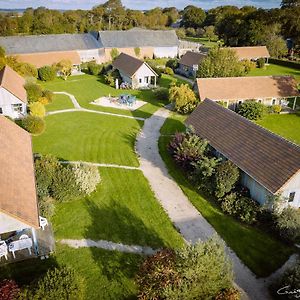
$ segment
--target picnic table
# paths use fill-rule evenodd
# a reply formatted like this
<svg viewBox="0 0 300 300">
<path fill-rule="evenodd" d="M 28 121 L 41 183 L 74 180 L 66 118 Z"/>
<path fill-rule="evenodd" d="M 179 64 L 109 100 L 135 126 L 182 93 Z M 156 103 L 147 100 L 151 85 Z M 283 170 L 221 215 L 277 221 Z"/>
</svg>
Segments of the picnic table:
<svg viewBox="0 0 300 300">
<path fill-rule="evenodd" d="M 32 239 L 27 236 L 28 235 L 24 235 L 20 237 L 19 240 L 11 242 L 8 247 L 9 251 L 9 253 L 10 251 L 15 259 L 15 251 L 23 250 L 24 249 L 28 249 L 30 256 L 31 254 L 31 248 L 33 244 Z"/>
</svg>

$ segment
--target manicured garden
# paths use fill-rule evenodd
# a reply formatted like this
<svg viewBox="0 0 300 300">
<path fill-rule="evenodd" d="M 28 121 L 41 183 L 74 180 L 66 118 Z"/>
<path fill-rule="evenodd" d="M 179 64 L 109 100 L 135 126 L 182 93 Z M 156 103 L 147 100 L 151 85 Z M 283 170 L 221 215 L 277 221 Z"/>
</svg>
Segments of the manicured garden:
<svg viewBox="0 0 300 300">
<path fill-rule="evenodd" d="M 229 246 L 232 248 L 245 264 L 258 276 L 266 276 L 277 269 L 288 259 L 289 255 L 293 253 L 294 249 L 281 242 L 267 233 L 255 227 L 246 225 L 241 223 L 229 216 L 224 214 L 209 196 L 203 193 L 197 192 L 195 188 L 187 179 L 183 173 L 174 162 L 167 150 L 167 146 L 171 138 L 169 135 L 181 130 L 184 128 L 182 122 L 184 118 L 174 113 L 165 123 L 161 130 L 162 135 L 159 141 L 160 152 L 168 168 L 170 173 L 193 204 L 200 212 L 212 225 Z"/>
<path fill-rule="evenodd" d="M 48 112 L 53 111 L 66 109 L 70 109 L 74 108 L 74 107 L 70 99 L 67 95 L 55 94 L 54 94 L 52 103 L 46 105 L 46 109 Z"/>
<path fill-rule="evenodd" d="M 283 137 L 295 143 L 300 145 L 300 114 L 299 112 L 296 114 L 274 114 L 265 116 L 262 120 L 257 121 L 258 124 Z"/>
</svg>

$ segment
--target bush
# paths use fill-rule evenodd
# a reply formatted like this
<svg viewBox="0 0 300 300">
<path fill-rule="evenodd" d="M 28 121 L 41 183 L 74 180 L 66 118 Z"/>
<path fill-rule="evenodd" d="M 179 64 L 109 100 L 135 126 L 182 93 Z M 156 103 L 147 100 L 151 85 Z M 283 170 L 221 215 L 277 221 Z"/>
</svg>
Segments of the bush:
<svg viewBox="0 0 300 300">
<path fill-rule="evenodd" d="M 27 98 L 29 103 L 32 103 L 38 101 L 40 97 L 42 97 L 43 90 L 42 90 L 41 86 L 35 83 L 28 83 L 23 87 L 25 87 L 27 94 Z"/>
<path fill-rule="evenodd" d="M 257 120 L 262 118 L 264 113 L 265 109 L 264 105 L 258 102 L 252 101 L 247 101 L 239 105 L 238 110 L 238 114 L 239 114 L 246 118 L 250 120 Z"/>
<path fill-rule="evenodd" d="M 251 224 L 257 221 L 258 214 L 260 209 L 258 204 L 253 200 L 250 198 L 246 197 L 242 197 L 236 194 L 236 193 L 232 193 L 228 195 L 221 201 L 221 205 L 222 211 L 223 211 L 228 214 L 234 216 L 243 222 L 248 223 L 246 224 Z"/>
<path fill-rule="evenodd" d="M 40 80 L 45 81 L 53 81 L 56 77 L 56 69 L 52 66 L 44 66 L 38 69 L 38 75 Z"/>
<path fill-rule="evenodd" d="M 19 295 L 20 290 L 18 286 L 14 280 L 9 280 L 5 279 L 0 282 L 0 299 L 3 300 L 13 300 L 17 299 L 18 293 Z"/>
<path fill-rule="evenodd" d="M 162 100 L 163 100 L 167 101 L 169 96 L 169 91 L 168 89 L 163 87 L 160 87 L 154 90 L 154 94 L 156 98 L 157 99 L 161 101 Z"/>
<path fill-rule="evenodd" d="M 84 300 L 83 289 L 83 283 L 82 279 L 78 276 L 74 270 L 66 267 L 60 267 L 62 268 L 57 268 L 48 271 L 44 277 L 38 281 L 36 288 L 31 292 L 32 296 L 31 299 L 56 300 L 60 299 L 77 300 Z"/>
<path fill-rule="evenodd" d="M 54 214 L 55 207 L 54 204 L 54 199 L 50 197 L 45 197 L 43 198 L 38 200 L 39 205 L 39 209 L 40 215 L 46 218 L 50 219 Z"/>
<path fill-rule="evenodd" d="M 147 258 L 139 270 L 136 281 L 139 287 L 138 299 L 184 299 L 188 300 L 193 299 L 212 299 L 223 290 L 231 288 L 233 277 L 231 264 L 225 255 L 224 244 L 214 237 L 208 241 L 199 243 L 195 245 L 188 245 L 181 249 L 175 251 L 169 250 L 163 250 L 152 256 Z"/>
<path fill-rule="evenodd" d="M 238 290 L 234 288 L 228 288 L 223 290 L 216 296 L 215 300 L 240 300 L 241 298 L 241 296 Z"/>
<path fill-rule="evenodd" d="M 166 66 L 167 67 L 171 68 L 174 72 L 175 68 L 176 70 L 178 66 L 178 59 L 171 59 L 167 61 Z"/>
<path fill-rule="evenodd" d="M 45 123 L 43 119 L 39 117 L 30 115 L 22 119 L 22 121 L 21 126 L 27 131 L 32 134 L 38 135 L 44 132 L 45 128 Z"/>
<path fill-rule="evenodd" d="M 38 77 L 38 73 L 37 68 L 33 65 L 23 62 L 18 62 L 18 63 L 15 67 L 14 65 L 14 70 L 18 72 L 21 76 L 26 77 L 32 77 L 36 78 Z"/>
<path fill-rule="evenodd" d="M 49 104 L 48 99 L 46 97 L 43 97 L 39 98 L 38 102 L 34 102 L 37 103 L 39 103 L 43 105 L 44 106 L 48 104 Z"/>
<path fill-rule="evenodd" d="M 66 167 L 62 166 L 57 170 L 57 171 L 53 179 L 52 188 L 52 194 L 54 198 L 60 202 L 63 202 L 72 200 L 76 199 L 80 196 L 82 195 L 82 194 L 79 187 L 76 182 L 76 178 L 74 173 L 71 167 L 67 166 Z"/>
<path fill-rule="evenodd" d="M 275 214 L 275 224 L 277 229 L 279 233 L 282 238 L 288 241 L 294 242 L 298 240 L 300 237 L 300 211 L 295 209 L 291 207 L 287 207 L 282 210 L 282 211 Z"/>
<path fill-rule="evenodd" d="M 44 117 L 46 113 L 45 106 L 40 102 L 34 102 L 29 105 L 30 115 L 33 116 L 39 117 L 42 118 Z"/>
<path fill-rule="evenodd" d="M 42 97 L 47 98 L 48 102 L 48 104 L 53 102 L 53 99 L 54 95 L 52 91 L 47 90 L 43 90 L 42 95 Z"/>
<path fill-rule="evenodd" d="M 118 49 L 114 48 L 110 51 L 111 59 L 114 60 L 119 56 L 119 52 Z"/>
<path fill-rule="evenodd" d="M 81 163 L 80 163 L 73 165 L 72 169 L 74 173 L 76 182 L 81 192 L 90 195 L 94 190 L 95 192 L 96 188 L 100 181 L 100 176 L 98 168 L 94 166 L 89 165 L 85 165 Z"/>
<path fill-rule="evenodd" d="M 231 161 L 228 160 L 217 166 L 215 173 L 215 194 L 217 198 L 222 198 L 226 194 L 230 192 L 234 187 L 238 180 L 240 175 L 239 170 Z"/>
<path fill-rule="evenodd" d="M 108 74 L 104 76 L 105 82 L 107 84 L 111 86 L 112 87 L 116 86 L 115 85 L 115 79 L 111 73 Z"/>
<path fill-rule="evenodd" d="M 175 110 L 180 113 L 185 114 L 189 113 L 194 110 L 198 103 L 197 99 L 195 94 L 189 86 L 188 84 L 182 84 L 179 86 L 174 86 L 169 89 L 169 101 L 175 104 Z"/>
<path fill-rule="evenodd" d="M 87 65 L 87 67 L 89 74 L 94 75 L 98 75 L 102 72 L 103 66 L 103 65 L 98 64 L 94 62 L 89 62 Z"/>
<path fill-rule="evenodd" d="M 281 105 L 273 105 L 272 108 L 273 112 L 279 114 L 280 113 L 282 109 Z"/>
<path fill-rule="evenodd" d="M 174 75 L 174 71 L 169 67 L 167 67 L 164 69 L 164 73 L 168 75 Z"/>
<path fill-rule="evenodd" d="M 259 58 L 257 61 L 257 67 L 260 68 L 264 68 L 265 66 L 265 59 L 263 58 Z"/>
<path fill-rule="evenodd" d="M 248 73 L 256 68 L 256 63 L 249 60 L 243 60 L 242 62 L 244 69 L 245 73 Z"/>
<path fill-rule="evenodd" d="M 135 47 L 134 50 L 135 56 L 138 57 L 140 56 L 141 52 L 141 48 L 137 47 Z"/>
<path fill-rule="evenodd" d="M 189 170 L 193 169 L 192 164 L 193 162 L 197 162 L 203 156 L 206 151 L 208 146 L 208 142 L 202 139 L 195 134 L 191 132 L 185 133 L 176 133 L 174 137 L 170 142 L 169 149 L 177 164 L 181 166 L 184 170 Z"/>
</svg>

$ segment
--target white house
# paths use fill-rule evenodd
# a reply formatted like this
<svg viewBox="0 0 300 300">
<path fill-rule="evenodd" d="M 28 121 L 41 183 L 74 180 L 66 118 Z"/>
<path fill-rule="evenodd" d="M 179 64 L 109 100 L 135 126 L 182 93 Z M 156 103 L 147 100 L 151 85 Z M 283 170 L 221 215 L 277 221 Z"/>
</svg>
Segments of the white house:
<svg viewBox="0 0 300 300">
<path fill-rule="evenodd" d="M 153 70 L 147 63 L 140 60 L 124 53 L 122 53 L 113 61 L 113 67 L 118 70 L 123 81 L 128 84 L 134 89 L 141 88 L 146 88 L 150 86 L 156 86 L 157 74 Z"/>
<path fill-rule="evenodd" d="M 0 116 L 0 145 L 1 149 L 0 156 L 0 258 L 4 256 L 7 261 L 40 255 L 47 253 L 53 249 L 54 241 L 52 232 L 46 219 L 39 216 L 39 213 L 35 181 L 35 176 L 31 138 L 30 134 L 4 116 Z"/>
<path fill-rule="evenodd" d="M 27 96 L 26 91 L 24 87 L 25 81 L 23 77 L 18 74 L 8 66 L 5 66 L 0 72 L 0 115 L 8 116 L 14 119 L 21 118 L 26 115 L 27 105 Z"/>
<path fill-rule="evenodd" d="M 217 154 L 233 162 L 241 171 L 241 183 L 249 189 L 252 198 L 263 205 L 271 196 L 280 195 L 285 199 L 285 205 L 289 205 L 296 208 L 300 208 L 300 147 L 269 131 L 259 126 L 236 113 L 220 105 L 213 101 L 205 99 L 188 118 L 186 124 L 193 127 L 197 135 L 204 139 L 208 140 L 211 147 L 215 150 Z"/>
</svg>

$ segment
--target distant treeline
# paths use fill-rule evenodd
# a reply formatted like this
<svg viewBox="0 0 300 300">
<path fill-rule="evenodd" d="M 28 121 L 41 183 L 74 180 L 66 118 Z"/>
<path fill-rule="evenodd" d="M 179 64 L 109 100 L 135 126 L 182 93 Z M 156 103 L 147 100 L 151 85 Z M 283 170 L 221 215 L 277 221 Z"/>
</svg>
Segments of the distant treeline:
<svg viewBox="0 0 300 300">
<path fill-rule="evenodd" d="M 200 8 L 189 5 L 183 11 L 179 11 L 174 7 L 162 8 L 157 8 L 143 12 L 136 10 L 126 9 L 122 4 L 120 0 L 110 0 L 105 3 L 97 6 L 90 10 L 73 10 L 63 11 L 53 10 L 42 7 L 35 9 L 27 8 L 21 16 L 15 13 L 0 14 L 0 35 L 4 36 L 24 34 L 77 33 L 87 32 L 93 30 L 122 30 L 129 29 L 133 27 L 141 27 L 153 29 L 158 29 L 167 28 L 179 19 L 181 19 L 181 27 L 188 29 L 188 32 L 196 36 L 201 36 L 204 32 L 203 28 L 211 27 L 209 32 L 217 35 L 227 45 L 235 46 L 242 45 L 254 45 L 264 43 L 267 39 L 276 41 L 279 37 L 283 39 L 290 38 L 296 43 L 300 43 L 300 0 L 282 0 L 281 8 L 273 9 L 260 9 L 250 6 L 239 8 L 232 6 L 217 7 L 206 12 Z"/>
</svg>

